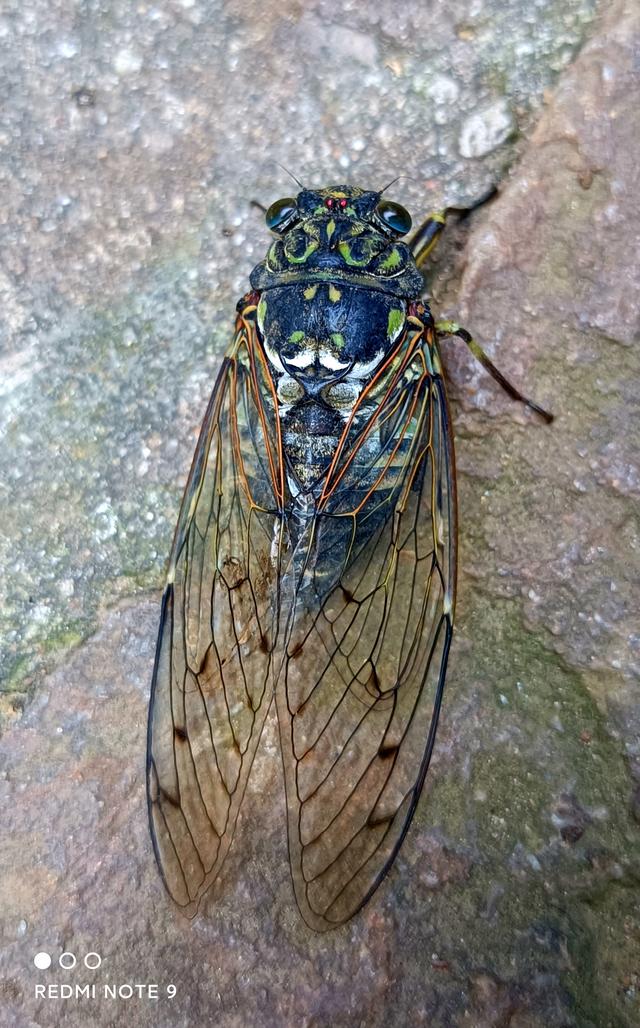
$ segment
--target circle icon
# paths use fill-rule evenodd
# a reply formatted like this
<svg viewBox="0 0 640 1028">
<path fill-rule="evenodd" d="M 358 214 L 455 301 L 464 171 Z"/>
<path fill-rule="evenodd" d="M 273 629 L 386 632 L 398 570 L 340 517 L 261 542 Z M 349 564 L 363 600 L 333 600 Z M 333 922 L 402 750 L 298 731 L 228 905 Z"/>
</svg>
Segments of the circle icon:
<svg viewBox="0 0 640 1028">
<path fill-rule="evenodd" d="M 92 970 L 100 967 L 102 961 L 101 956 L 97 953 L 92 951 L 86 954 L 84 958 L 84 963 L 87 968 Z"/>
<path fill-rule="evenodd" d="M 37 969 L 42 970 L 48 969 L 51 965 L 51 956 L 46 952 L 42 951 L 35 954 L 33 961 Z"/>
<path fill-rule="evenodd" d="M 59 959 L 59 963 L 60 967 L 66 970 L 71 969 L 76 965 L 77 961 L 75 956 L 72 952 L 66 951 L 60 955 Z"/>
</svg>

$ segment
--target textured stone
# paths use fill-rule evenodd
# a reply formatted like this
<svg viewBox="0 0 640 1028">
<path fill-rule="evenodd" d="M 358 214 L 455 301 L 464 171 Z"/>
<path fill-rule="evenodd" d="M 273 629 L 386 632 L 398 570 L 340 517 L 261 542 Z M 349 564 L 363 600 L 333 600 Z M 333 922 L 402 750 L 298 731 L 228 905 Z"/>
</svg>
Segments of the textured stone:
<svg viewBox="0 0 640 1028">
<path fill-rule="evenodd" d="M 323 101 L 300 89 L 299 69 L 282 73 L 285 44 L 308 33 L 308 16 L 225 6 L 214 45 L 208 7 L 196 1 L 129 14 L 120 8 L 94 62 L 85 51 L 99 21 L 13 10 L 4 42 L 19 23 L 27 55 L 45 56 L 70 89 L 96 92 L 96 105 L 46 98 L 51 74 L 42 76 L 41 134 L 51 133 L 40 163 L 15 165 L 6 176 L 8 212 L 22 241 L 2 253 L 14 266 L 0 283 L 12 334 L 2 385 L 9 482 L 6 632 L 13 632 L 14 681 L 30 702 L 0 740 L 3 822 L 0 888 L 3 1020 L 15 1025 L 392 1025 L 616 1028 L 639 1023 L 640 928 L 637 809 L 640 784 L 638 653 L 638 313 L 638 139 L 640 15 L 631 0 L 608 6 L 590 42 L 564 74 L 519 162 L 494 203 L 475 214 L 469 236 L 453 231 L 433 282 L 439 310 L 471 328 L 507 375 L 557 414 L 550 428 L 508 401 L 456 342 L 446 346 L 459 463 L 462 570 L 457 632 L 442 724 L 424 799 L 392 873 L 368 907 L 345 928 L 320 938 L 308 932 L 295 911 L 288 875 L 279 758 L 270 723 L 230 858 L 199 920 L 186 924 L 171 908 L 156 874 L 146 828 L 143 761 L 146 705 L 157 619 L 157 585 L 193 437 L 218 359 L 208 340 L 212 322 L 218 347 L 225 338 L 232 295 L 242 290 L 261 228 L 236 193 L 272 198 L 276 173 L 258 172 L 256 155 L 272 144 L 275 121 L 239 118 L 240 97 L 265 112 L 264 81 L 282 81 L 280 127 L 289 102 L 306 116 L 324 110 L 323 132 L 280 131 L 285 163 L 299 144 L 302 163 L 339 167 L 351 138 L 365 178 L 383 151 L 398 166 L 431 85 L 409 40 L 426 38 L 446 55 L 433 74 L 450 76 L 461 92 L 450 146 L 469 111 L 490 100 L 468 86 L 455 55 L 498 46 L 495 17 L 490 27 L 450 5 L 437 17 L 424 5 L 344 15 L 361 35 L 336 57 L 321 39 Z M 162 1000 L 43 1000 L 34 995 L 35 983 L 159 983 Z M 212 83 L 215 69 L 248 60 L 248 50 L 273 62 L 228 91 L 234 127 L 225 125 Z M 72 629 L 78 640 L 99 620 L 98 632 L 30 685 L 31 654 Z M 140 70 L 122 78 L 134 92 L 104 110 L 115 54 L 128 47 L 144 55 Z M 35 971 L 35 952 L 101 953 L 100 971 Z M 196 181 L 211 153 L 211 127 L 238 165 L 234 179 L 221 158 L 207 179 L 212 206 L 203 234 L 198 229 L 206 205 Z M 138 142 L 145 134 L 178 138 L 185 162 L 168 167 Z M 56 103 L 61 146 L 78 157 L 80 189 L 52 158 Z M 196 82 L 189 101 L 165 84 L 189 63 Z M 541 35 L 556 33 L 558 66 L 573 52 L 548 9 Z M 498 167 L 479 159 L 469 164 L 471 189 L 478 192 Z M 526 55 L 508 79 L 538 87 Z M 92 150 L 77 119 L 101 112 L 109 119 L 94 123 Z M 435 111 L 453 103 L 441 81 L 430 99 Z M 409 184 L 405 198 L 415 210 L 425 183 Z M 442 180 L 455 196 L 455 174 L 442 162 Z M 35 148 L 36 128 L 22 107 L 23 126 Z M 110 188 L 89 172 L 92 152 Z M 121 599 L 153 583 L 154 597 Z M 405 84 L 381 94 L 385 74 Z M 334 102 L 336 81 L 353 109 Z M 77 201 L 87 220 L 67 221 Z M 191 103 L 190 129 L 176 127 Z M 32 179 L 29 201 L 21 199 L 25 176 Z"/>
<path fill-rule="evenodd" d="M 460 154 L 466 158 L 482 157 L 486 156 L 503 144 L 515 130 L 515 122 L 511 111 L 508 105 L 503 99 L 490 106 L 475 112 L 469 116 L 462 126 L 459 142 Z"/>
</svg>

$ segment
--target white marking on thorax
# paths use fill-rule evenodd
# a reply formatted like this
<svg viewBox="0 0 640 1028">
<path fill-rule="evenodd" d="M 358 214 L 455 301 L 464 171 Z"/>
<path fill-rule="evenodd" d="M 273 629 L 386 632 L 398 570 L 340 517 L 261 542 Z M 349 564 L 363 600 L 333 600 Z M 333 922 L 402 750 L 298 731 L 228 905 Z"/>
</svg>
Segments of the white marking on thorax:
<svg viewBox="0 0 640 1028">
<path fill-rule="evenodd" d="M 295 357 L 287 358 L 287 364 L 302 369 L 304 369 L 314 364 L 318 359 L 321 366 L 333 371 L 343 370 L 350 366 L 350 361 L 342 362 L 325 351 L 319 351 L 312 349 L 305 349 Z"/>
<path fill-rule="evenodd" d="M 348 380 L 356 379 L 357 380 L 367 377 L 379 364 L 385 354 L 385 350 L 383 347 L 371 361 L 365 363 L 359 362 L 355 363 L 352 369 L 349 373 L 347 377 Z"/>
<path fill-rule="evenodd" d="M 278 353 L 273 347 L 272 348 L 265 337 L 263 345 L 266 354 L 269 360 L 276 369 L 282 373 L 285 373 L 285 369 Z"/>
</svg>

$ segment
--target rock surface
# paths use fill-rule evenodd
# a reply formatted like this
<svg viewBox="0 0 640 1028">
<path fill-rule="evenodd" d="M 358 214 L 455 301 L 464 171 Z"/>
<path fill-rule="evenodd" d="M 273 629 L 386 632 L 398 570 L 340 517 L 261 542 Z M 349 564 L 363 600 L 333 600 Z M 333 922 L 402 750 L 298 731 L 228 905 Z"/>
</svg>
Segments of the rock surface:
<svg viewBox="0 0 640 1028">
<path fill-rule="evenodd" d="M 574 50 L 589 8 L 575 4 L 524 6 L 448 5 L 446 14 L 408 3 L 397 18 L 353 6 L 338 19 L 323 6 L 280 7 L 281 15 L 226 3 L 215 25 L 197 0 L 141 10 L 115 5 L 110 24 L 92 8 L 62 20 L 52 8 L 11 9 L 0 21 L 0 40 L 10 51 L 20 33 L 28 87 L 16 98 L 8 138 L 21 127 L 30 161 L 6 169 L 5 230 L 14 234 L 1 286 L 10 338 L 3 369 L 3 427 L 11 504 L 6 501 L 8 659 L 7 727 L 2 740 L 2 1004 L 11 1025 L 397 1025 L 616 1028 L 640 1022 L 640 931 L 637 799 L 640 782 L 638 475 L 637 391 L 640 332 L 638 138 L 640 17 L 632 0 L 608 5 L 585 47 L 562 76 L 500 197 L 476 215 L 463 250 L 445 247 L 433 287 L 440 310 L 470 327 L 506 374 L 557 415 L 549 428 L 511 404 L 454 341 L 446 347 L 459 463 L 462 570 L 458 626 L 442 726 L 424 800 L 391 875 L 364 912 L 342 930 L 317 938 L 297 916 L 289 883 L 275 735 L 269 726 L 232 854 L 201 918 L 189 924 L 172 911 L 157 878 L 147 836 L 143 783 L 145 714 L 157 619 L 157 593 L 179 489 L 232 304 L 265 240 L 248 199 L 272 199 L 278 174 L 260 167 L 256 154 L 277 154 L 298 173 L 337 168 L 362 180 L 403 169 L 415 152 L 420 179 L 395 194 L 419 211 L 427 180 L 438 175 L 449 199 L 477 195 L 514 157 L 513 143 L 459 164 L 458 140 L 467 119 L 503 99 L 527 128 L 543 88 Z M 38 998 L 35 985 L 96 985 L 97 999 Z M 37 670 L 56 646 L 81 638 L 98 622 L 99 630 L 43 678 Z M 100 970 L 57 968 L 62 951 L 102 954 Z M 160 999 L 125 997 L 137 983 L 159 983 Z M 32 966 L 39 950 L 55 958 L 47 972 Z M 105 985 L 126 986 L 120 999 L 101 998 Z M 431 103 L 423 136 L 418 121 Z M 269 98 L 277 81 L 281 107 Z"/>
</svg>

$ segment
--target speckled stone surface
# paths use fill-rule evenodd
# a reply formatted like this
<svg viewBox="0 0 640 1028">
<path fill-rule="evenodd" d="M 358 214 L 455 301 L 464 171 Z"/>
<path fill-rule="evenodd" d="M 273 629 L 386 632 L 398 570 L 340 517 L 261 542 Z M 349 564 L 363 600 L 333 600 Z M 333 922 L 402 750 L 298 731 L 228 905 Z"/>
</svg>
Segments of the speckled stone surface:
<svg viewBox="0 0 640 1028">
<path fill-rule="evenodd" d="M 617 0 L 592 24 L 587 3 L 404 5 L 207 5 L 185 0 L 160 6 L 5 4 L 0 21 L 0 84 L 10 100 L 3 111 L 0 291 L 7 337 L 1 367 L 4 731 L 0 746 L 3 822 L 0 887 L 3 1019 L 10 1025 L 392 1025 L 616 1028 L 640 1023 L 638 580 L 638 346 L 640 334 L 638 139 L 640 16 L 632 0 Z M 458 626 L 443 719 L 425 798 L 391 876 L 359 918 L 329 936 L 313 936 L 298 917 L 289 885 L 279 767 L 273 725 L 267 731 L 233 852 L 202 916 L 190 925 L 173 912 L 157 878 L 147 836 L 143 783 L 144 726 L 162 572 L 182 483 L 236 300 L 268 240 L 251 198 L 265 202 L 290 189 L 274 158 L 313 183 L 345 177 L 376 185 L 407 171 L 393 194 L 415 211 L 480 195 L 492 181 L 505 180 L 499 196 L 444 246 L 433 286 L 439 310 L 472 328 L 504 372 L 557 414 L 550 429 L 514 406 L 454 342 L 446 349 L 459 463 L 462 568 Z M 35 971 L 33 954 L 99 951 L 101 969 Z M 38 999 L 35 985 L 96 985 L 96 998 Z M 161 998 L 104 999 L 104 986 L 158 983 Z"/>
</svg>

